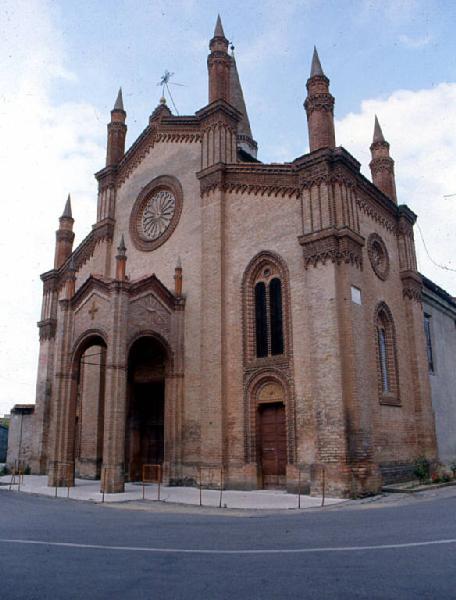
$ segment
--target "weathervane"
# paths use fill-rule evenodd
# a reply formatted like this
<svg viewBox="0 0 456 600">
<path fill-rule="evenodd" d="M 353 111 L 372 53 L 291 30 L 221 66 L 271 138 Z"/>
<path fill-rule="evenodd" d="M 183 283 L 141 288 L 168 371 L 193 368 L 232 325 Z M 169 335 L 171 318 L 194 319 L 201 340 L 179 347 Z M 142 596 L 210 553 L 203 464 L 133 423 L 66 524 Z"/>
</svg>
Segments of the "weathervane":
<svg viewBox="0 0 456 600">
<path fill-rule="evenodd" d="M 175 111 L 178 116 L 179 114 L 169 87 L 169 85 L 172 85 L 184 87 L 184 84 L 175 83 L 170 81 L 171 77 L 175 75 L 172 73 L 167 70 L 166 69 L 163 75 L 162 75 L 160 80 L 157 84 L 157 86 L 161 86 L 162 90 L 162 97 L 166 102 L 165 93 L 165 89 L 170 99 Z"/>
</svg>

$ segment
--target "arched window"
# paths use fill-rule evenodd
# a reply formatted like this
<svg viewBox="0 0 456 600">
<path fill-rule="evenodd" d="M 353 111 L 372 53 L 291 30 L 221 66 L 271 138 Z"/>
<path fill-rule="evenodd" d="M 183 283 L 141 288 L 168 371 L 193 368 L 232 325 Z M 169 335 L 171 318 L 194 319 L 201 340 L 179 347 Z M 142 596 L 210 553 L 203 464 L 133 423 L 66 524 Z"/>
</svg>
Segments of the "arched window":
<svg viewBox="0 0 456 600">
<path fill-rule="evenodd" d="M 256 344 L 256 356 L 259 358 L 263 357 L 283 354 L 284 350 L 283 329 L 282 300 L 282 288 L 280 279 L 275 277 L 269 281 L 259 281 L 255 286 L 255 322 Z"/>
<path fill-rule="evenodd" d="M 244 277 L 243 289 L 244 297 L 244 322 L 246 337 L 245 337 L 248 360 L 263 359 L 269 357 L 279 357 L 287 353 L 287 308 L 288 304 L 286 300 L 287 288 L 287 270 L 282 260 L 277 256 L 271 253 L 262 252 L 250 264 Z"/>
<path fill-rule="evenodd" d="M 377 365 L 379 398 L 381 403 L 390 404 L 399 404 L 399 395 L 398 376 L 395 335 L 393 319 L 390 311 L 386 304 L 383 303 L 378 306 L 376 313 L 376 335 L 377 357 Z"/>
<path fill-rule="evenodd" d="M 283 326 L 282 303 L 282 288 L 280 279 L 275 278 L 270 281 L 269 288 L 270 324 L 270 337 L 271 353 L 272 355 L 283 354 L 284 349 L 283 336 Z"/>
<path fill-rule="evenodd" d="M 268 324 L 266 298 L 266 287 L 264 282 L 258 282 L 255 287 L 255 319 L 256 341 L 256 353 L 257 357 L 264 357 L 268 355 Z"/>
</svg>

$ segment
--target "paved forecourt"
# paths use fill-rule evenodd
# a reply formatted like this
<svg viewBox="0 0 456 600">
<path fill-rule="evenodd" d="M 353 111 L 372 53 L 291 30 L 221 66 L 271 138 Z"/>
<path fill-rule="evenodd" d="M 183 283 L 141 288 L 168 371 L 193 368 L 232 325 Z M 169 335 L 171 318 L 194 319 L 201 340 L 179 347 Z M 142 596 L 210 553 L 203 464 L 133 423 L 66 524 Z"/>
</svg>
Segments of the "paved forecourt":
<svg viewBox="0 0 456 600">
<path fill-rule="evenodd" d="M 290 494 L 280 490 L 256 490 L 250 491 L 218 490 L 201 489 L 201 504 L 208 507 L 218 507 L 240 509 L 265 509 L 274 510 L 321 507 L 323 498 L 304 495 Z M 74 500 L 115 503 L 122 502 L 143 500 L 143 488 L 142 484 L 126 483 L 125 493 L 107 494 L 100 493 L 100 481 L 76 479 L 74 487 L 66 488 L 56 488 L 47 486 L 47 476 L 25 475 L 20 486 L 20 492 L 50 496 L 69 497 Z M 161 486 L 159 499 L 163 502 L 198 506 L 200 502 L 200 488 L 191 487 Z M 150 500 L 158 500 L 158 484 L 146 484 L 144 491 L 145 499 Z M 10 489 L 11 475 L 0 477 L 0 491 L 6 491 Z M 334 498 L 324 498 L 324 505 L 331 506 L 345 501 Z M 11 487 L 11 491 L 17 491 L 19 486 L 16 484 Z"/>
</svg>

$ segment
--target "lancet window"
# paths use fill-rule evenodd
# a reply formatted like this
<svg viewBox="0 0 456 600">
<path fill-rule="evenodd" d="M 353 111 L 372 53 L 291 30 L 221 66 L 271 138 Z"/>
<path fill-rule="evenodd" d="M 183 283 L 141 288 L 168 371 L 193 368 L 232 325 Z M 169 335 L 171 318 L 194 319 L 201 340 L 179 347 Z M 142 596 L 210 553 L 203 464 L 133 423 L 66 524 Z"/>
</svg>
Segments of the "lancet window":
<svg viewBox="0 0 456 600">
<path fill-rule="evenodd" d="M 398 376 L 395 333 L 394 324 L 391 313 L 386 304 L 383 303 L 378 306 L 376 313 L 376 336 L 377 358 L 378 385 L 380 402 L 388 404 L 399 404 L 399 395 Z"/>
</svg>

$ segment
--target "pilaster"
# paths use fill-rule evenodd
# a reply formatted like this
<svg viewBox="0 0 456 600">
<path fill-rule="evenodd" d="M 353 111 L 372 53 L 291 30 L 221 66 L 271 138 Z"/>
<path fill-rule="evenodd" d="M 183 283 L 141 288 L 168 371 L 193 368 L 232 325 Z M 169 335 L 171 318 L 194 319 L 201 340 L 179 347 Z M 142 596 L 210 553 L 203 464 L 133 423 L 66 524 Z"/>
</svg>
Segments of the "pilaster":
<svg viewBox="0 0 456 600">
<path fill-rule="evenodd" d="M 127 338 L 128 316 L 128 283 L 123 281 L 114 281 L 112 285 L 112 309 L 111 338 L 107 348 L 105 398 L 103 462 L 101 477 L 101 490 L 108 493 L 123 492 L 125 477 L 125 431 L 126 409 L 127 371 Z"/>
<path fill-rule="evenodd" d="M 201 151 L 201 169 L 205 169 L 218 163 L 237 163 L 237 124 L 241 118 L 239 111 L 232 107 L 223 100 L 218 100 L 196 113 L 200 121 L 202 138 Z"/>
<path fill-rule="evenodd" d="M 59 301 L 54 380 L 52 395 L 50 457 L 48 472 L 48 486 L 61 486 L 74 485 L 74 448 L 76 396 L 76 386 L 75 377 L 71 362 L 71 342 L 73 322 L 73 312 L 70 305 L 70 299 L 66 298 Z"/>
<path fill-rule="evenodd" d="M 41 318 L 38 323 L 40 344 L 36 388 L 36 405 L 34 415 L 34 429 L 33 452 L 31 466 L 32 474 L 45 474 L 47 469 L 49 434 L 50 405 L 52 392 L 54 369 L 54 359 L 57 318 L 57 271 L 51 271 L 43 280 L 43 294 Z"/>
<path fill-rule="evenodd" d="M 201 388 L 200 415 L 201 431 L 205 432 L 201 439 L 200 455 L 202 465 L 220 466 L 223 460 L 224 398 L 224 333 L 225 319 L 223 303 L 224 290 L 224 193 L 220 190 L 215 190 L 202 197 L 202 254 L 201 311 L 204 316 L 201 335 Z"/>
<path fill-rule="evenodd" d="M 416 269 L 416 260 L 413 230 L 413 226 L 416 221 L 416 216 L 406 205 L 400 205 L 399 210 L 398 238 L 400 269 L 400 275 L 402 283 L 402 292 L 406 316 L 410 363 L 413 385 L 413 395 L 415 406 L 417 447 L 416 456 L 425 456 L 430 460 L 435 460 L 437 456 L 437 446 L 435 434 L 435 427 L 431 396 L 423 321 L 423 310 L 421 302 L 423 285 L 421 277 Z"/>
</svg>

